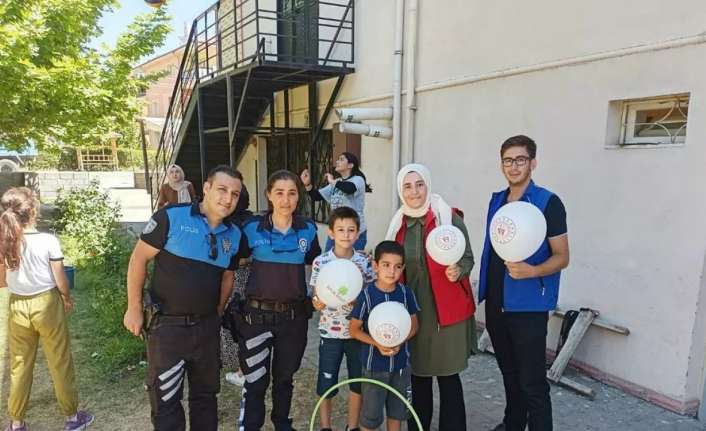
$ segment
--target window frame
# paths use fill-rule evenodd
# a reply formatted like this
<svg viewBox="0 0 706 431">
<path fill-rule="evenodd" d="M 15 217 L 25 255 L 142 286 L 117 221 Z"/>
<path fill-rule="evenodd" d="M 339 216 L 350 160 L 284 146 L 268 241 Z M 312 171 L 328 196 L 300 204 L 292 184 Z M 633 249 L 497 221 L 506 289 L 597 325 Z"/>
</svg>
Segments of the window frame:
<svg viewBox="0 0 706 431">
<path fill-rule="evenodd" d="M 686 143 L 688 123 L 688 110 L 690 102 L 690 93 L 679 94 L 641 99 L 625 100 L 622 104 L 620 130 L 619 147 L 634 148 L 655 147 L 662 146 L 667 147 L 682 146 Z M 636 117 L 638 112 L 643 110 L 664 108 L 664 104 L 667 100 L 681 104 L 685 100 L 687 110 L 684 136 L 640 137 L 635 137 L 636 121 Z M 676 105 L 673 109 L 679 109 Z"/>
</svg>

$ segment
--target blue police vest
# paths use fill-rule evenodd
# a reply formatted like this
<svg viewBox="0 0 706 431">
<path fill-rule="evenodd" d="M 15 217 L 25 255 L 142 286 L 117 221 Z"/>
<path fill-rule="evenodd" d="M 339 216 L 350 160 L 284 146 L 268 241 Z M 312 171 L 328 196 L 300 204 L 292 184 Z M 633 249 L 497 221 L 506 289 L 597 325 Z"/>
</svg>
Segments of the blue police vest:
<svg viewBox="0 0 706 431">
<path fill-rule="evenodd" d="M 555 309 L 558 301 L 560 278 L 561 271 L 546 276 L 520 280 L 510 277 L 506 268 L 504 279 L 504 311 L 516 312 L 529 311 L 549 311 Z M 485 300 L 487 292 L 487 273 L 490 260 L 491 245 L 489 229 L 492 218 L 497 211 L 501 208 L 507 197 L 509 188 L 492 194 L 489 206 L 486 224 L 486 232 L 481 264 L 479 287 L 479 302 Z M 543 212 L 554 193 L 537 186 L 531 180 L 521 200 L 531 203 Z M 538 265 L 549 259 L 552 254 L 548 241 L 546 237 L 539 249 L 525 261 L 531 265 Z"/>
<path fill-rule="evenodd" d="M 279 302 L 293 302 L 302 300 L 306 298 L 307 292 L 305 277 L 305 264 L 307 259 L 312 260 L 311 252 L 314 245 L 318 251 L 317 228 L 314 222 L 300 216 L 294 216 L 292 226 L 285 234 L 273 228 L 269 214 L 262 216 L 255 216 L 244 223 L 243 232 L 247 240 L 247 245 L 252 252 L 253 261 L 246 287 L 246 296 L 258 299 Z"/>
<path fill-rule="evenodd" d="M 239 248 L 241 233 L 239 228 L 229 223 L 222 223 L 212 230 L 208 224 L 206 217 L 200 213 L 198 204 L 170 206 L 166 210 L 169 220 L 169 230 L 167 240 L 163 249 L 177 256 L 213 265 L 222 268 L 228 268 L 232 258 L 237 254 Z"/>
</svg>

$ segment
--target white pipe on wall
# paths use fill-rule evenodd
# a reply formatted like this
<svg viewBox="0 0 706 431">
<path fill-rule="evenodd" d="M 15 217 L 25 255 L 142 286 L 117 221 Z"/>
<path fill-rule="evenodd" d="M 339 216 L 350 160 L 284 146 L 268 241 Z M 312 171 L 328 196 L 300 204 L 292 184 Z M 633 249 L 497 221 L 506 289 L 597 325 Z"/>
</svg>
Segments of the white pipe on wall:
<svg viewBox="0 0 706 431">
<path fill-rule="evenodd" d="M 416 60 L 418 25 L 418 0 L 408 0 L 407 32 L 404 38 L 408 40 L 405 52 L 406 74 L 406 113 L 404 133 L 404 151 L 402 152 L 405 164 L 413 162 L 415 159 L 414 154 L 416 109 L 417 111 L 415 90 L 416 82 Z"/>
<path fill-rule="evenodd" d="M 393 171 L 396 175 L 400 168 L 401 136 L 401 108 L 402 86 L 402 69 L 404 18 L 404 0 L 396 0 L 395 36 L 394 43 L 394 51 L 393 98 L 392 145 L 393 143 L 392 153 Z M 391 186 L 392 198 L 392 213 L 394 214 L 399 206 L 399 197 L 396 189 L 396 185 Z"/>
<path fill-rule="evenodd" d="M 393 110 L 392 106 L 387 108 L 348 108 L 336 109 L 335 111 L 338 117 L 344 122 L 359 122 L 363 120 L 391 120 L 393 117 Z"/>
<path fill-rule="evenodd" d="M 354 123 L 342 122 L 338 124 L 340 133 L 355 134 L 359 134 L 372 137 L 389 139 L 393 136 L 393 132 L 391 128 L 382 126 L 365 124 L 363 123 Z"/>
</svg>

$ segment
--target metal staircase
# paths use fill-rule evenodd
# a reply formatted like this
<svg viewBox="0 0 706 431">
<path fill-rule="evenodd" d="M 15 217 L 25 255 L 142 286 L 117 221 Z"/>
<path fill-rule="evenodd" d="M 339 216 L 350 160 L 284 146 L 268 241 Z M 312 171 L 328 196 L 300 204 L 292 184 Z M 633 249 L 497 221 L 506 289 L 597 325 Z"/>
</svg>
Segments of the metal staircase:
<svg viewBox="0 0 706 431">
<path fill-rule="evenodd" d="M 159 185 L 163 183 L 168 166 L 173 163 L 179 164 L 198 192 L 209 169 L 219 164 L 229 164 L 236 167 L 251 136 L 261 134 L 274 136 L 278 134 L 309 132 L 313 151 L 346 74 L 354 72 L 354 0 L 222 0 L 206 10 L 194 20 L 186 45 L 157 152 L 149 168 L 153 205 L 157 201 Z M 333 78 L 338 79 L 321 119 L 311 121 L 308 128 L 277 127 L 273 121 L 266 125 L 261 124 L 267 113 L 273 120 L 275 93 L 306 85 L 310 88 L 309 94 L 316 98 L 316 82 Z"/>
</svg>

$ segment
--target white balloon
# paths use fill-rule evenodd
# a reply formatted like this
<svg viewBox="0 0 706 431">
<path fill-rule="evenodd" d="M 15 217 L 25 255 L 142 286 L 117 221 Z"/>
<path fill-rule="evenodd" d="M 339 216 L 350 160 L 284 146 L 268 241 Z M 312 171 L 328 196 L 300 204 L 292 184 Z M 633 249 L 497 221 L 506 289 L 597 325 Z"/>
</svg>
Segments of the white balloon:
<svg viewBox="0 0 706 431">
<path fill-rule="evenodd" d="M 521 262 L 534 254 L 545 239 L 547 229 L 546 220 L 543 214 L 536 206 L 524 201 L 517 201 L 506 204 L 497 211 L 490 222 L 490 235 L 491 243 L 498 256 L 509 262 Z"/>
<path fill-rule="evenodd" d="M 431 258 L 439 264 L 447 266 L 455 264 L 460 260 L 464 253 L 466 245 L 465 237 L 460 229 L 452 225 L 441 225 L 434 228 L 427 237 L 426 242 L 426 249 Z"/>
<path fill-rule="evenodd" d="M 407 310 L 402 303 L 395 301 L 388 301 L 375 306 L 371 311 L 368 320 L 368 329 L 372 338 L 378 343 L 386 347 L 394 347 L 400 345 L 405 341 L 411 330 L 411 318 Z"/>
<path fill-rule="evenodd" d="M 323 265 L 320 270 L 315 286 L 318 299 L 329 307 L 336 308 L 351 302 L 356 299 L 362 288 L 363 282 L 363 278 L 360 269 L 351 261 L 347 259 L 337 259 Z"/>
</svg>

